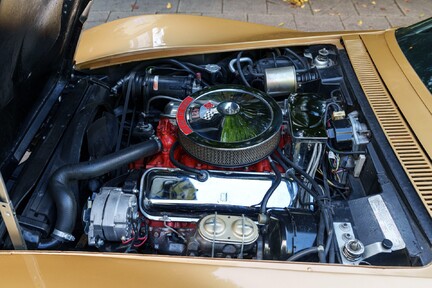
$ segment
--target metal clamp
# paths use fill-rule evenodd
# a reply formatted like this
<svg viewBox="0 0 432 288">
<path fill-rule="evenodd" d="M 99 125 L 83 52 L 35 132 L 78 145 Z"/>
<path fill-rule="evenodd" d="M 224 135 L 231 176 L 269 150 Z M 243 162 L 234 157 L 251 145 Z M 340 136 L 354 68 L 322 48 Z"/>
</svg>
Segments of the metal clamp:
<svg viewBox="0 0 432 288">
<path fill-rule="evenodd" d="M 52 233 L 54 235 L 60 238 L 64 239 L 68 241 L 72 241 L 71 242 L 75 240 L 75 237 L 72 235 L 68 233 L 55 229 L 54 229 Z"/>
</svg>

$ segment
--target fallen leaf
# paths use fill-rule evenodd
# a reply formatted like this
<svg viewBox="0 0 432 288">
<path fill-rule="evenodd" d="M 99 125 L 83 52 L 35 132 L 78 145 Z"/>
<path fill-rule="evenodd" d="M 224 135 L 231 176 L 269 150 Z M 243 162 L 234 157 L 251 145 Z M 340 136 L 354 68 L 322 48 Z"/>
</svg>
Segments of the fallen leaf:
<svg viewBox="0 0 432 288">
<path fill-rule="evenodd" d="M 317 13 L 321 11 L 321 9 L 313 9 L 313 11 Z"/>
<path fill-rule="evenodd" d="M 425 16 L 425 15 L 426 14 L 422 13 L 418 16 L 421 18 Z"/>
<path fill-rule="evenodd" d="M 172 7 L 172 5 L 169 1 L 166 6 L 167 9 L 171 9 Z"/>
<path fill-rule="evenodd" d="M 280 27 L 284 25 L 286 23 L 282 22 L 281 22 L 277 25 Z"/>
<path fill-rule="evenodd" d="M 291 5 L 299 7 L 304 8 L 306 2 L 307 4 L 308 0 L 289 0 L 289 1 Z M 284 2 L 286 2 L 285 0 Z"/>
<path fill-rule="evenodd" d="M 376 1 L 371 1 L 372 6 L 373 5 L 376 5 Z"/>
<path fill-rule="evenodd" d="M 362 26 L 363 25 L 363 21 L 362 20 L 358 20 L 357 23 L 358 26 Z"/>
<path fill-rule="evenodd" d="M 362 6 L 363 8 L 367 8 L 367 5 L 366 4 L 362 4 Z"/>
</svg>

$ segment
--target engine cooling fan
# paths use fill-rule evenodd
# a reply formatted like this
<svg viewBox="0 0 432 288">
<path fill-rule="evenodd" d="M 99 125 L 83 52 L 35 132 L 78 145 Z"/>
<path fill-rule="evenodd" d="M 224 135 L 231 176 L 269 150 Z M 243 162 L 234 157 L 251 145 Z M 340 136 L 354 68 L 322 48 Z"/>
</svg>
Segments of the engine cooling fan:
<svg viewBox="0 0 432 288">
<path fill-rule="evenodd" d="M 282 112 L 275 100 L 263 92 L 255 89 L 237 85 L 221 85 L 201 90 L 184 99 L 178 108 L 177 119 L 179 130 L 179 142 L 188 153 L 202 162 L 221 167 L 240 167 L 256 163 L 272 153 L 279 143 L 280 135 L 279 131 L 282 123 Z"/>
</svg>

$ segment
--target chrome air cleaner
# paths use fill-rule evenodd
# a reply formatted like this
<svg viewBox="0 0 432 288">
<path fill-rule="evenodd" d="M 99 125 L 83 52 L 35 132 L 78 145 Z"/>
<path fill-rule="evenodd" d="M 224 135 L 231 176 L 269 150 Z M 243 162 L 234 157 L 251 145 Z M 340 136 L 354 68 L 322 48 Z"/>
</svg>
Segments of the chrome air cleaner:
<svg viewBox="0 0 432 288">
<path fill-rule="evenodd" d="M 179 129 L 179 140 L 184 149 L 192 156 L 206 163 L 222 167 L 235 167 L 244 166 L 258 162 L 270 154 L 279 143 L 280 135 L 279 131 L 282 123 L 282 112 L 275 100 L 263 92 L 255 89 L 237 85 L 221 85 L 201 90 L 184 99 L 178 108 L 177 121 Z"/>
</svg>

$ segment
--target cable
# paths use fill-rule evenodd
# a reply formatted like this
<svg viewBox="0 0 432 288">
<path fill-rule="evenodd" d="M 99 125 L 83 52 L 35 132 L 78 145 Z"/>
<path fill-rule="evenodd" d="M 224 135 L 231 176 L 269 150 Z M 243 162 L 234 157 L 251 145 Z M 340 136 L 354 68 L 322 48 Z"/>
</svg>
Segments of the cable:
<svg viewBox="0 0 432 288">
<path fill-rule="evenodd" d="M 308 69 L 309 67 L 309 65 L 304 61 L 305 60 L 301 58 L 298 54 L 294 52 L 290 49 L 289 48 L 285 48 L 284 50 L 289 53 L 289 54 L 293 56 L 298 60 L 299 60 L 302 65 L 304 69 Z"/>
<path fill-rule="evenodd" d="M 149 112 L 150 104 L 155 100 L 162 99 L 174 101 L 180 102 L 183 100 L 169 96 L 162 95 L 158 95 L 151 98 L 147 101 L 146 109 L 145 113 L 148 114 Z"/>
<path fill-rule="evenodd" d="M 289 261 L 296 261 L 306 256 L 317 253 L 321 250 L 319 249 L 323 249 L 321 246 L 321 248 L 314 246 L 300 251 L 296 253 L 295 253 L 286 260 Z"/>
<path fill-rule="evenodd" d="M 326 103 L 326 107 L 322 118 L 323 122 L 324 128 L 327 129 L 327 116 L 329 108 L 329 107 L 334 106 L 338 109 L 335 111 L 341 111 L 342 109 L 339 104 L 338 104 L 335 102 L 331 102 L 327 104 Z"/>
</svg>

